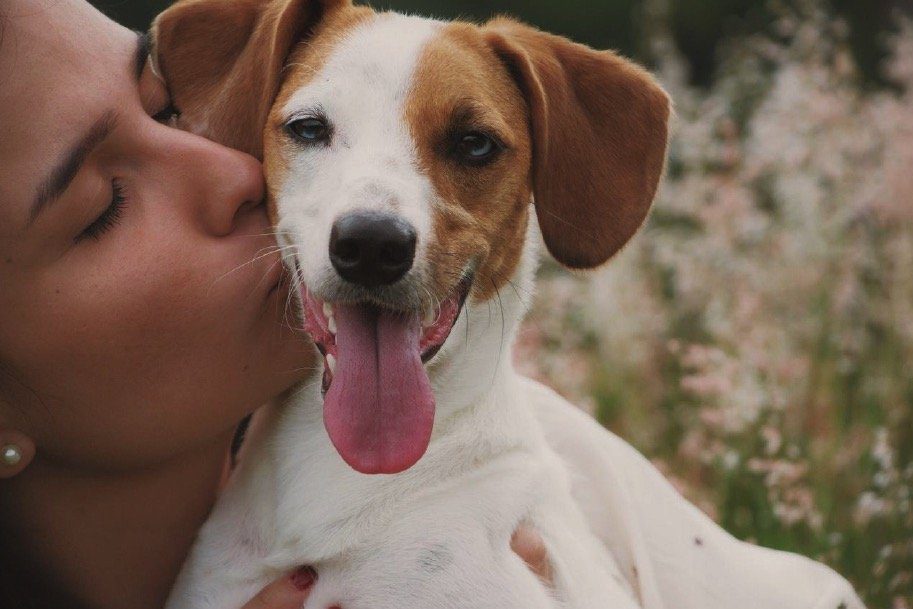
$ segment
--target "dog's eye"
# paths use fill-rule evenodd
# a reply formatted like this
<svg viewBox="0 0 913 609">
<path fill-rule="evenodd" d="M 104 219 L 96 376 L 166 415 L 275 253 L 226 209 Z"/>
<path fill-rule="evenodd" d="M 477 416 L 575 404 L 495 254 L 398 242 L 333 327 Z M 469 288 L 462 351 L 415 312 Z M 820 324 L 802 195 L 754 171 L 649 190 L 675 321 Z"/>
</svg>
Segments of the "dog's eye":
<svg viewBox="0 0 913 609">
<path fill-rule="evenodd" d="M 462 160 L 472 164 L 483 164 L 492 159 L 500 150 L 500 146 L 492 137 L 480 132 L 471 132 L 462 135 L 457 145 L 457 153 Z"/>
<path fill-rule="evenodd" d="M 287 124 L 287 129 L 297 140 L 307 143 L 318 143 L 328 141 L 330 130 L 325 120 L 321 118 L 313 117 L 303 118 L 293 120 Z"/>
</svg>

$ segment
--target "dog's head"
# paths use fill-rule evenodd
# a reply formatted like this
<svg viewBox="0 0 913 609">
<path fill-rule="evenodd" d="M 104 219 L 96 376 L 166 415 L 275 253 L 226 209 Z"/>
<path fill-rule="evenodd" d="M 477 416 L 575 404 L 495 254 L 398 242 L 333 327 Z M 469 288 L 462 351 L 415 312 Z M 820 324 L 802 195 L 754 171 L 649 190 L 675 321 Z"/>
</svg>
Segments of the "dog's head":
<svg viewBox="0 0 913 609">
<path fill-rule="evenodd" d="M 648 213 L 665 161 L 669 98 L 646 72 L 611 52 L 599 52 L 505 18 L 482 25 L 449 23 L 355 7 L 346 0 L 183 0 L 156 21 L 156 65 L 166 79 L 185 127 L 265 159 L 270 209 L 289 264 L 300 280 L 306 326 L 326 357 L 324 419 L 331 438 L 344 459 L 358 471 L 391 473 L 410 467 L 426 451 L 436 408 L 426 364 L 437 366 L 455 351 L 441 346 L 471 337 L 452 331 L 472 307 L 488 308 L 518 273 L 526 242 L 531 203 L 548 250 L 561 263 L 572 268 L 592 268 L 605 262 L 633 236 Z M 497 353 L 487 359 L 485 339 L 460 350 L 465 360 L 499 365 Z"/>
</svg>

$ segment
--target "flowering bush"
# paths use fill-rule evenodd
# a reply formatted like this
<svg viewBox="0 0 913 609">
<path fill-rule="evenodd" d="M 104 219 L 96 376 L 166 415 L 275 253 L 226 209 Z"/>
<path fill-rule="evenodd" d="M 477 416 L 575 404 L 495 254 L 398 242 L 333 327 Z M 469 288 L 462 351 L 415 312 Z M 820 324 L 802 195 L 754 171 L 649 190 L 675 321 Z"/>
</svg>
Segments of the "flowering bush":
<svg viewBox="0 0 913 609">
<path fill-rule="evenodd" d="M 913 25 L 901 21 L 886 72 L 895 89 L 865 93 L 845 41 L 845 27 L 811 4 L 782 14 L 773 34 L 732 44 L 713 88 L 705 92 L 685 86 L 673 49 L 659 37 L 662 79 L 677 105 L 677 117 L 667 174 L 650 221 L 634 241 L 603 270 L 576 277 L 547 263 L 542 269 L 534 308 L 519 339 L 518 364 L 594 413 L 602 423 L 643 450 L 685 495 L 737 537 L 822 559 L 851 580 L 870 607 L 913 608 L 913 246 Z"/>
</svg>

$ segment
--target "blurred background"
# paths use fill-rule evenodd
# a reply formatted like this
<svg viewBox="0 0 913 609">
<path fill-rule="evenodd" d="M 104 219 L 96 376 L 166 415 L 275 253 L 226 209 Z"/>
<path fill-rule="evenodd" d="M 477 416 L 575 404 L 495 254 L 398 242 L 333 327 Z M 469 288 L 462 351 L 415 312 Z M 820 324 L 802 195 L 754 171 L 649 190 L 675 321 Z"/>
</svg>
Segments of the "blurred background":
<svg viewBox="0 0 913 609">
<path fill-rule="evenodd" d="M 673 96 L 678 114 L 666 177 L 649 224 L 615 260 L 598 272 L 575 276 L 544 260 L 532 312 L 519 338 L 518 366 L 553 386 L 646 454 L 685 495 L 737 537 L 821 559 L 851 579 L 871 608 L 913 609 L 913 116 L 913 0 L 563 0 L 392 0 L 374 5 L 434 16 L 480 20 L 502 12 L 600 48 L 613 48 L 650 66 Z M 168 0 L 97 0 L 96 5 L 120 22 L 142 30 Z"/>
</svg>

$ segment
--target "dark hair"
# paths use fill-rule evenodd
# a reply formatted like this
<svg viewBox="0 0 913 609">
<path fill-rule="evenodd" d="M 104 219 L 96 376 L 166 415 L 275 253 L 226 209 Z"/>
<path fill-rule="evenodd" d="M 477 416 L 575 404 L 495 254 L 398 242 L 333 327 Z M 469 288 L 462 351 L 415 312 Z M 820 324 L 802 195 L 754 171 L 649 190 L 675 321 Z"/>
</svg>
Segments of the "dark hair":
<svg viewBox="0 0 913 609">
<path fill-rule="evenodd" d="M 2 47 L 4 30 L 5 22 L 5 15 L 2 6 L 0 6 L 0 47 Z M 2 390 L 3 384 L 2 385 L 3 379 L 6 373 L 5 368 L 0 361 L 0 390 Z"/>
</svg>

